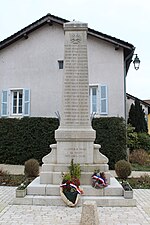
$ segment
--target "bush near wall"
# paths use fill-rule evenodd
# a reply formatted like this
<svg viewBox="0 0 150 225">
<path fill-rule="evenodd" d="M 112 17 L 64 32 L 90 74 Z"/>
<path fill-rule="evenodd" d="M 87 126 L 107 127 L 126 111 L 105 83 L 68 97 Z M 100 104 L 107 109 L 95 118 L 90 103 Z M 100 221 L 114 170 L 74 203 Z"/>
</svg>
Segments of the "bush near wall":
<svg viewBox="0 0 150 225">
<path fill-rule="evenodd" d="M 54 129 L 55 131 L 58 127 L 58 120 L 54 118 L 48 118 L 30 117 L 32 118 L 12 119 L 0 119 L 0 163 L 13 164 L 24 164 L 26 160 L 27 160 L 31 158 L 37 159 L 41 164 L 41 161 L 42 157 L 49 153 L 50 149 L 49 145 L 53 143 L 55 143 L 54 134 Z"/>
<path fill-rule="evenodd" d="M 58 127 L 59 123 L 57 119 L 53 118 L 48 118 L 30 117 L 32 118 L 12 119 L 0 119 L 0 163 L 13 164 L 24 164 L 26 160 L 32 158 L 37 159 L 41 164 L 42 157 L 49 153 L 50 151 L 49 145 L 56 142 L 54 138 L 54 132 Z M 92 124 L 93 127 L 96 131 L 96 138 L 95 142 L 101 145 L 102 147 L 100 151 L 109 158 L 109 164 L 111 169 L 113 169 L 115 164 L 118 160 L 126 158 L 126 132 L 124 120 L 121 118 L 112 117 L 114 118 L 97 118 L 93 119 Z"/>
<path fill-rule="evenodd" d="M 108 156 L 110 169 L 114 169 L 114 166 L 117 161 L 128 158 L 127 157 L 126 144 L 126 126 L 125 122 L 123 118 L 115 117 L 111 117 L 107 118 L 95 118 L 93 121 L 93 127 L 96 131 L 96 138 L 95 143 L 100 144 L 101 146 L 100 152 L 106 156 Z"/>
<path fill-rule="evenodd" d="M 137 134 L 138 138 L 138 143 L 139 141 L 138 145 L 139 149 L 143 149 L 149 153 L 150 153 L 150 135 L 146 133 L 139 133 Z"/>
</svg>

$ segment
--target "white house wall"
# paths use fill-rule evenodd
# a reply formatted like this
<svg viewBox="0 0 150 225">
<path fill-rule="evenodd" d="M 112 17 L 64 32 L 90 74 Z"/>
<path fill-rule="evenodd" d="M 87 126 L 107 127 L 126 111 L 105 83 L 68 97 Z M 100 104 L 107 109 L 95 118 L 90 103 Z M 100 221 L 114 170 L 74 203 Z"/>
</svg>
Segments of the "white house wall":
<svg viewBox="0 0 150 225">
<path fill-rule="evenodd" d="M 62 26 L 54 24 L 53 26 L 46 25 L 30 34 L 28 39 L 22 39 L 0 51 L 0 94 L 4 89 L 25 88 L 29 88 L 31 92 L 31 97 L 30 106 L 31 104 L 30 116 L 55 117 L 55 112 L 58 111 L 61 113 L 61 98 L 62 86 L 63 70 L 58 69 L 58 60 L 63 60 L 64 56 L 64 32 Z M 88 49 L 89 71 L 89 84 L 98 84 L 107 85 L 108 89 L 108 116 L 124 116 L 124 81 L 123 58 L 123 50 L 121 49 L 116 51 L 113 45 L 88 35 Z M 0 96 L 0 103 L 1 101 L 1 94 Z"/>
<path fill-rule="evenodd" d="M 90 84 L 102 84 L 107 85 L 108 89 L 108 108 L 109 116 L 123 116 L 124 118 L 124 79 L 123 58 L 123 49 L 115 50 L 115 48 L 113 45 L 103 41 L 103 42 L 98 39 L 88 36 L 88 47 L 89 69 L 89 79 Z"/>
</svg>

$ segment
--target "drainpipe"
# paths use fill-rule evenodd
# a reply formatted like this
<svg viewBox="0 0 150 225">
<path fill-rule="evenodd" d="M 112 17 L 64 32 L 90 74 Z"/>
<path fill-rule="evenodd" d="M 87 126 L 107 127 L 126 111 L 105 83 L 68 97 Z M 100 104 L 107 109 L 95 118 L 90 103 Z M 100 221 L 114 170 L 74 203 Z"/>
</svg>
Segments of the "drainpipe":
<svg viewBox="0 0 150 225">
<path fill-rule="evenodd" d="M 127 124 L 127 120 L 126 105 L 126 81 L 127 71 L 126 73 L 127 67 L 126 66 L 127 62 L 131 57 L 132 56 L 133 56 L 135 49 L 136 48 L 133 48 L 129 55 L 124 59 L 124 102 L 125 100 L 124 104 L 124 108 L 125 112 L 124 112 L 126 124 Z M 132 60 L 131 61 L 132 63 Z"/>
<path fill-rule="evenodd" d="M 126 105 L 126 82 L 127 70 L 126 72 L 127 68 L 126 65 L 128 60 L 132 57 L 130 56 L 133 56 L 135 49 L 136 48 L 133 48 L 129 55 L 124 59 L 124 109 L 125 111 L 124 116 L 125 114 L 126 128 L 127 126 L 127 120 Z M 127 158 L 128 163 L 129 161 L 129 157 L 130 151 L 129 153 L 129 148 L 127 148 L 127 142 L 126 144 L 126 148 Z M 127 139 L 127 128 L 126 130 L 126 141 Z M 132 63 L 132 60 L 131 61 Z"/>
</svg>

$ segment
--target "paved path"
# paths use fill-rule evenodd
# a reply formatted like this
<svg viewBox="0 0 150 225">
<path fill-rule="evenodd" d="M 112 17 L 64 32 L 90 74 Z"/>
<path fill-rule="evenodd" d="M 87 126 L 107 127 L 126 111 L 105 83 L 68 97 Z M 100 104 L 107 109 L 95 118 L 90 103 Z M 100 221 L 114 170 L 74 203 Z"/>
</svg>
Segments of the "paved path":
<svg viewBox="0 0 150 225">
<path fill-rule="evenodd" d="M 55 206 L 44 206 L 22 205 L 12 205 L 13 200 L 15 196 L 15 187 L 6 187 L 0 186 L 0 225 L 79 225 L 81 216 L 82 207 L 71 208 L 67 207 Z M 137 201 L 137 207 L 98 207 L 98 213 L 100 221 L 100 225 L 150 225 L 150 189 L 145 190 L 139 189 L 141 190 L 134 190 L 134 197 Z M 19 166 L 0 164 L 0 168 L 2 168 L 13 174 L 23 174 L 24 166 Z M 144 174 L 146 172 L 137 172 L 132 176 L 139 176 Z M 113 170 L 111 173 L 115 175 Z"/>
<path fill-rule="evenodd" d="M 12 165 L 8 164 L 10 165 L 6 164 L 0 164 L 0 169 L 4 169 L 2 170 L 9 172 L 11 174 L 24 174 L 24 166 L 22 165 Z"/>
<path fill-rule="evenodd" d="M 6 187 L 0 186 L 0 225 L 79 225 L 81 216 L 82 207 L 71 208 L 67 207 L 55 206 L 44 206 L 22 205 L 12 205 L 13 198 L 15 197 L 15 187 Z M 134 196 L 137 200 L 137 207 L 98 207 L 98 213 L 100 221 L 100 225 L 150 225 L 150 189 L 145 190 L 142 189 L 138 190 L 134 190 Z"/>
</svg>

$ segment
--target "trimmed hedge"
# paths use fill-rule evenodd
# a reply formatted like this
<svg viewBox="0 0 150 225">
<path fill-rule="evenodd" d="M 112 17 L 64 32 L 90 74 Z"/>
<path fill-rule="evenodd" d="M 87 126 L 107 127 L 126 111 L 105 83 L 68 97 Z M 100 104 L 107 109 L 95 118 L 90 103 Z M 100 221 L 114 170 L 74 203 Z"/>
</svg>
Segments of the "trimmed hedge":
<svg viewBox="0 0 150 225">
<path fill-rule="evenodd" d="M 123 118 L 115 117 L 110 117 L 108 118 L 96 118 L 94 119 L 92 125 L 94 130 L 95 128 L 96 132 L 96 138 L 95 143 L 100 144 L 101 146 L 100 152 L 106 156 L 108 156 L 110 169 L 114 169 L 115 163 L 120 160 L 125 159 L 127 158 L 126 143 L 126 126 L 125 122 Z"/>
<path fill-rule="evenodd" d="M 13 164 L 23 164 L 29 159 L 33 158 L 38 160 L 41 165 L 42 157 L 49 153 L 50 151 L 49 145 L 55 143 L 54 132 L 58 127 L 59 123 L 58 119 L 54 118 L 50 118 L 30 117 L 31 118 L 13 119 L 0 119 L 0 163 Z M 93 127 L 96 131 L 96 138 L 95 142 L 101 145 L 102 147 L 100 151 L 109 158 L 109 164 L 111 169 L 114 169 L 114 165 L 118 160 L 126 158 L 126 131 L 124 119 L 116 117 L 110 118 L 97 118 L 93 119 L 92 124 Z"/>
<path fill-rule="evenodd" d="M 24 164 L 27 160 L 32 158 L 37 159 L 41 164 L 41 161 L 42 157 L 49 153 L 50 149 L 49 145 L 56 142 L 54 138 L 54 132 L 58 127 L 58 120 L 54 118 L 48 118 L 30 117 L 32 118 L 12 119 L 0 119 L 0 163 L 13 164 Z"/>
</svg>

